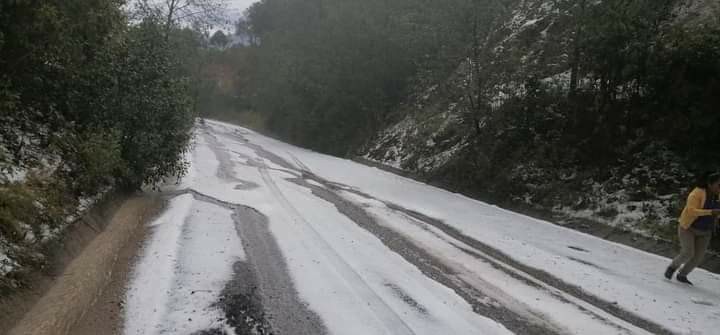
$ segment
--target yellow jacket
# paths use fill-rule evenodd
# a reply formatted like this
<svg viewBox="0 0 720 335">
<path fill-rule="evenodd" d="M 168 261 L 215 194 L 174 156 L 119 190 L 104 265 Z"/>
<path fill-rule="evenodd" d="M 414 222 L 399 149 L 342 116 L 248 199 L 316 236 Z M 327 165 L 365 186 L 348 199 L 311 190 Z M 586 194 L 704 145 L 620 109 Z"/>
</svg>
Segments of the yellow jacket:
<svg viewBox="0 0 720 335">
<path fill-rule="evenodd" d="M 688 230 L 698 217 L 712 215 L 712 210 L 704 209 L 707 193 L 703 188 L 695 188 L 689 195 L 685 206 L 680 216 L 679 221 L 680 226 L 684 229 Z"/>
</svg>

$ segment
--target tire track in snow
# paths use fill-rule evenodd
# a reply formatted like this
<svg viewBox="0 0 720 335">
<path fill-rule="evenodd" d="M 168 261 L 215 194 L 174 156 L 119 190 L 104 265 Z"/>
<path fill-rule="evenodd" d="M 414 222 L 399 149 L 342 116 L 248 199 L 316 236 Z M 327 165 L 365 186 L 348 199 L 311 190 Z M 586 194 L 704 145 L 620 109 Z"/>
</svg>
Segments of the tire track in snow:
<svg viewBox="0 0 720 335">
<path fill-rule="evenodd" d="M 166 196 L 175 196 L 183 194 L 191 194 L 194 199 L 222 207 L 231 211 L 235 230 L 244 249 L 246 260 L 236 262 L 233 266 L 233 277 L 227 284 L 222 293 L 222 299 L 216 304 L 224 310 L 229 324 L 233 327 L 238 335 L 255 334 L 320 335 L 328 333 L 320 317 L 310 309 L 306 303 L 301 300 L 290 275 L 287 265 L 274 237 L 269 230 L 267 217 L 254 208 L 209 196 L 190 187 L 182 190 L 166 192 Z M 234 169 L 234 163 L 225 147 L 205 125 L 203 134 L 209 148 L 213 153 L 218 162 L 216 175 L 219 179 L 233 183 L 241 183 L 234 189 L 247 190 L 256 188 L 260 185 L 237 178 Z M 250 166 L 257 168 L 251 157 L 246 157 Z"/>
<path fill-rule="evenodd" d="M 378 224 L 373 217 L 362 208 L 344 199 L 334 192 L 308 183 L 303 179 L 291 179 L 290 181 L 310 189 L 314 195 L 336 206 L 339 212 L 379 239 L 384 245 L 410 263 L 414 265 L 426 276 L 453 290 L 471 305 L 474 312 L 498 322 L 514 333 L 526 335 L 567 334 L 567 331 L 546 321 L 543 315 L 530 312 L 520 314 L 515 311 L 521 309 L 520 304 L 516 302 L 514 310 L 505 306 L 514 299 L 507 297 L 501 300 L 496 299 L 498 292 L 492 293 L 479 287 L 489 288 L 490 284 L 478 285 L 472 285 L 461 279 L 455 271 L 441 260 L 396 231 Z M 477 280 L 482 282 L 482 278 Z"/>
<path fill-rule="evenodd" d="M 673 332 L 654 322 L 643 318 L 635 314 L 620 308 L 614 304 L 587 292 L 580 287 L 566 282 L 543 270 L 529 266 L 517 261 L 510 256 L 484 243 L 474 239 L 464 234 L 457 229 L 447 224 L 442 221 L 391 203 L 383 202 L 390 208 L 436 228 L 456 240 L 476 250 L 474 252 L 461 248 L 465 252 L 484 260 L 488 260 L 502 266 L 508 274 L 513 273 L 535 282 L 547 285 L 569 295 L 574 298 L 587 303 L 619 319 L 641 328 L 653 334 L 674 334 Z M 586 312 L 591 312 L 581 306 Z"/>
<path fill-rule="evenodd" d="M 640 317 L 600 298 L 586 292 L 581 288 L 563 281 L 544 271 L 523 264 L 496 249 L 459 232 L 456 228 L 452 227 L 437 219 L 432 218 L 417 212 L 406 209 L 398 205 L 372 197 L 349 186 L 326 182 L 321 178 L 309 172 L 304 172 L 304 176 L 324 185 L 330 192 L 335 193 L 332 189 L 345 191 L 364 198 L 380 202 L 392 210 L 409 217 L 419 223 L 436 228 L 450 237 L 450 239 L 437 235 L 437 237 L 461 251 L 481 261 L 489 263 L 509 276 L 524 283 L 529 286 L 544 290 L 560 301 L 573 305 L 580 311 L 589 315 L 594 318 L 614 327 L 619 331 L 626 333 L 630 332 L 627 328 L 600 314 L 606 313 L 620 320 L 654 334 L 673 334 L 673 332 L 653 322 Z M 472 287 L 476 286 L 455 277 L 459 287 Z M 352 206 L 358 206 L 340 196 L 336 195 L 344 202 Z"/>
<path fill-rule="evenodd" d="M 597 320 L 615 329 L 618 333 L 627 334 L 632 334 L 637 332 L 641 332 L 645 329 L 631 329 L 636 327 L 630 323 L 624 324 L 624 320 L 610 320 L 614 317 L 582 300 L 578 299 L 529 275 L 482 252 L 439 232 L 430 229 L 431 226 L 410 216 L 406 216 L 407 220 L 421 229 L 464 253 L 484 263 L 490 264 L 493 268 L 501 271 L 510 277 L 528 286 L 545 293 L 562 303 L 567 304 L 588 315 L 593 319 Z M 473 281 L 464 277 L 467 280 Z"/>
<path fill-rule="evenodd" d="M 234 164 L 227 150 L 223 150 L 224 146 L 208 129 L 206 125 L 203 129 L 203 134 L 208 142 L 208 146 L 216 157 L 219 163 L 219 165 L 216 173 L 217 177 L 223 180 L 237 184 L 235 187 L 236 190 L 250 190 L 259 187 L 257 184 L 236 177 L 233 168 Z"/>
<path fill-rule="evenodd" d="M 570 304 L 576 305 L 579 310 L 618 328 L 618 330 L 627 331 L 627 329 L 614 323 L 591 309 L 596 308 L 623 321 L 643 329 L 653 334 L 671 335 L 675 333 L 652 321 L 639 316 L 599 297 L 586 292 L 582 288 L 564 281 L 543 270 L 529 266 L 517 261 L 510 256 L 484 243 L 467 236 L 455 228 L 438 219 L 432 218 L 421 213 L 404 208 L 396 204 L 376 198 L 346 185 L 327 181 L 311 172 L 306 166 L 290 153 L 288 153 L 301 169 L 303 177 L 313 180 L 323 185 L 329 190 L 340 189 L 368 199 L 380 202 L 395 211 L 399 212 L 423 223 L 435 227 L 467 247 L 462 247 L 455 242 L 449 241 L 452 245 L 464 252 L 476 258 L 490 263 L 512 277 L 521 280 L 531 286 L 540 287 L 544 286 L 554 296 L 560 300 Z M 591 305 L 582 307 L 582 302 Z M 562 293 L 569 295 L 564 297 Z"/>
<path fill-rule="evenodd" d="M 281 252 L 268 228 L 268 218 L 252 207 L 221 200 L 190 188 L 162 193 L 164 197 L 175 197 L 189 193 L 195 200 L 215 205 L 232 211 L 232 218 L 244 250 L 246 261 L 238 261 L 233 265 L 234 273 L 233 277 L 227 284 L 222 293 L 222 300 L 217 303 L 224 311 L 229 324 L 233 327 L 238 335 L 263 334 L 312 335 L 323 335 L 328 333 L 319 316 L 309 309 L 307 305 L 299 297 Z M 217 328 L 199 334 L 207 335 L 216 333 L 223 334 Z"/>
<path fill-rule="evenodd" d="M 493 263 L 513 278 L 521 280 L 534 287 L 546 285 L 550 289 L 558 290 L 551 294 L 562 301 L 576 305 L 579 310 L 620 329 L 627 331 L 625 327 L 618 325 L 590 309 L 595 308 L 618 319 L 643 329 L 654 334 L 673 334 L 673 332 L 654 322 L 637 315 L 599 297 L 586 292 L 582 288 L 562 280 L 543 270 L 531 267 L 517 261 L 510 256 L 486 244 L 472 238 L 440 220 L 429 217 L 418 212 L 409 210 L 395 204 L 375 198 L 352 187 L 345 185 L 328 181 L 316 175 L 304 164 L 291 154 L 287 153 L 295 162 L 295 166 L 277 155 L 256 144 L 250 142 L 240 134 L 227 134 L 226 136 L 240 137 L 245 145 L 254 150 L 257 155 L 285 168 L 299 171 L 304 178 L 312 180 L 325 186 L 329 190 L 342 190 L 383 203 L 389 208 L 434 227 L 461 243 L 471 247 L 474 251 L 467 248 L 459 248 L 464 252 L 476 258 Z M 462 282 L 460 286 L 472 287 L 473 286 Z M 583 302 L 589 304 L 588 308 L 582 306 Z M 474 298 L 469 298 L 468 302 L 472 304 Z M 315 187 L 308 184 L 302 186 Z"/>
<path fill-rule="evenodd" d="M 268 219 L 258 212 L 249 208 L 237 208 L 233 216 L 237 230 L 241 238 L 248 260 L 245 271 L 255 276 L 255 285 L 265 310 L 265 318 L 271 326 L 272 334 L 315 335 L 328 334 L 319 316 L 310 310 L 305 303 L 300 300 L 282 254 L 268 227 Z M 244 276 L 240 275 L 237 279 L 240 283 L 244 280 Z"/>
<path fill-rule="evenodd" d="M 353 292 L 359 299 L 367 302 L 367 306 L 372 310 L 372 314 L 386 330 L 388 334 L 401 335 L 414 333 L 401 317 L 385 303 L 378 293 L 373 290 L 362 278 L 330 245 L 311 224 L 306 221 L 298 210 L 290 203 L 276 184 L 265 167 L 261 167 L 259 170 L 263 180 L 279 203 L 304 232 L 307 237 L 313 240 L 315 246 L 323 250 L 321 254 L 336 271 L 345 284 L 349 292 Z"/>
<path fill-rule="evenodd" d="M 321 257 L 325 258 L 343 281 L 348 290 L 358 297 L 360 301 L 365 301 L 372 314 L 385 329 L 387 334 L 409 335 L 414 333 L 401 317 L 391 308 L 385 302 L 362 278 L 330 245 L 311 224 L 307 222 L 299 211 L 292 205 L 279 188 L 268 171 L 270 168 L 261 160 L 266 159 L 273 162 L 281 161 L 281 167 L 291 171 L 297 171 L 297 168 L 285 162 L 279 157 L 269 152 L 265 152 L 259 147 L 247 142 L 241 138 L 241 143 L 250 147 L 257 152 L 263 152 L 258 155 L 261 159 L 256 161 L 247 160 L 249 164 L 258 169 L 263 182 L 275 199 L 295 223 L 299 224 L 297 228 L 313 241 L 312 246 L 322 248 Z M 239 225 L 239 232 L 247 237 L 242 239 L 244 244 L 248 241 L 263 241 L 260 246 L 250 246 L 246 252 L 250 258 L 252 250 L 267 249 L 267 240 L 273 245 L 271 253 L 276 254 L 278 259 L 282 259 L 282 255 L 267 227 L 267 219 L 262 215 L 262 228 L 270 238 L 257 236 L 257 230 L 244 228 L 244 225 Z M 210 142 L 210 148 L 214 151 L 220 151 L 224 149 L 216 140 L 215 143 Z M 261 282 L 265 281 L 272 282 L 277 279 L 269 273 Z M 227 162 L 220 161 L 220 164 L 232 164 L 228 158 Z M 215 202 L 223 202 L 222 200 L 211 198 Z M 283 334 L 298 334 L 291 331 Z M 192 189 L 187 191 L 196 194 Z M 273 264 L 274 259 L 267 262 Z M 288 275 L 288 283 L 292 284 Z M 215 154 L 218 158 L 222 155 Z M 262 256 L 258 258 L 269 258 Z M 215 136 L 209 133 L 208 136 Z"/>
<path fill-rule="evenodd" d="M 556 293 L 551 294 L 559 300 L 576 305 L 581 312 L 591 315 L 597 319 L 606 321 L 610 324 L 615 324 L 620 330 L 625 328 L 598 314 L 606 313 L 620 321 L 643 329 L 654 334 L 674 334 L 670 330 L 655 322 L 642 317 L 632 312 L 619 307 L 615 304 L 585 291 L 581 287 L 565 281 L 543 270 L 532 267 L 519 262 L 497 249 L 464 234 L 456 228 L 449 225 L 440 220 L 432 218 L 415 211 L 409 210 L 393 203 L 375 198 L 350 186 L 339 183 L 328 181 L 312 173 L 309 168 L 290 152 L 286 152 L 294 162 L 294 164 L 254 143 L 249 141 L 241 131 L 218 131 L 219 135 L 246 146 L 254 150 L 257 155 L 289 170 L 298 171 L 304 179 L 313 180 L 333 192 L 340 190 L 349 192 L 365 198 L 381 202 L 391 209 L 437 229 L 456 241 L 451 244 L 468 255 L 483 261 L 494 263 L 496 267 L 515 279 L 523 281 L 529 285 L 537 288 L 542 286 Z M 464 282 L 464 286 L 473 286 Z"/>
<path fill-rule="evenodd" d="M 495 301 L 476 287 L 465 282 L 457 277 L 452 269 L 446 266 L 441 261 L 424 250 L 393 231 L 379 225 L 363 210 L 348 202 L 337 194 L 307 183 L 301 177 L 287 180 L 311 189 L 314 195 L 336 206 L 341 213 L 360 226 L 378 238 L 392 250 L 417 267 L 428 277 L 452 289 L 471 305 L 475 312 L 502 324 L 510 330 L 520 334 L 564 334 L 568 332 L 545 321 L 543 315 L 529 313 L 521 316 Z M 260 146 L 242 141 L 247 146 L 254 150 L 257 155 L 287 169 L 299 170 L 303 177 L 314 180 L 324 185 L 329 185 L 330 183 L 316 176 L 301 162 L 289 153 L 295 162 L 297 167 L 271 152 L 266 151 Z M 302 216 L 292 204 L 284 197 L 268 172 L 266 168 L 260 168 L 262 178 L 284 207 L 314 232 L 328 250 L 323 254 L 334 254 L 344 265 L 349 267 L 309 223 L 305 222 Z M 400 296 L 406 303 L 414 299 Z M 350 269 L 357 279 L 363 281 L 356 273 Z M 378 295 L 372 292 L 374 297 L 381 301 Z M 371 290 L 364 282 L 364 286 Z"/>
</svg>

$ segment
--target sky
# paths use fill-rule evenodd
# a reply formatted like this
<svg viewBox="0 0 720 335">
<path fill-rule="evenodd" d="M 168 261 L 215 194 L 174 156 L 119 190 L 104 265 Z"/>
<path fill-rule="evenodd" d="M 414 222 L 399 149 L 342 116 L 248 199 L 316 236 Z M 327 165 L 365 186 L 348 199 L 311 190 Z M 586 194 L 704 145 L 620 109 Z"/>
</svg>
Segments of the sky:
<svg viewBox="0 0 720 335">
<path fill-rule="evenodd" d="M 228 11 L 227 16 L 229 22 L 234 22 L 241 17 L 244 11 L 254 3 L 260 0 L 226 0 L 228 7 Z M 231 33 L 235 30 L 232 26 L 233 25 L 229 25 L 225 27 L 218 27 L 221 29 Z"/>
<path fill-rule="evenodd" d="M 232 13 L 229 14 L 234 18 L 237 18 L 241 16 L 244 10 L 246 9 L 252 4 L 258 1 L 259 0 L 227 0 L 229 9 Z"/>
<path fill-rule="evenodd" d="M 261 1 L 259 0 L 220 0 L 227 4 L 227 11 L 226 15 L 227 22 L 224 26 L 220 26 L 211 28 L 211 31 L 218 29 L 224 30 L 230 33 L 234 32 L 234 27 L 233 23 L 237 21 L 243 14 L 246 9 L 250 7 L 253 3 Z M 128 3 L 128 8 L 132 8 L 133 4 L 135 0 L 130 0 Z"/>
</svg>

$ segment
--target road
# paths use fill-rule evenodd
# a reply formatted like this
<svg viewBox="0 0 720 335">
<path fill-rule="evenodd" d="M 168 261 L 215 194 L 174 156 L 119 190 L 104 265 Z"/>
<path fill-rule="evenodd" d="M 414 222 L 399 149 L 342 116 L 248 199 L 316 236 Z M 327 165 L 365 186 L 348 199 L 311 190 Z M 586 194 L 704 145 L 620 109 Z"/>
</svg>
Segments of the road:
<svg viewBox="0 0 720 335">
<path fill-rule="evenodd" d="M 178 184 L 161 190 L 169 200 L 167 210 L 151 223 L 150 232 L 133 271 L 126 295 L 124 334 L 550 334 L 711 334 L 720 324 L 720 276 L 699 269 L 691 275 L 696 285 L 693 289 L 661 278 L 667 259 L 518 214 L 351 161 L 327 156 L 279 142 L 243 128 L 208 120 L 198 125 L 192 149 L 188 154 L 189 172 Z"/>
</svg>

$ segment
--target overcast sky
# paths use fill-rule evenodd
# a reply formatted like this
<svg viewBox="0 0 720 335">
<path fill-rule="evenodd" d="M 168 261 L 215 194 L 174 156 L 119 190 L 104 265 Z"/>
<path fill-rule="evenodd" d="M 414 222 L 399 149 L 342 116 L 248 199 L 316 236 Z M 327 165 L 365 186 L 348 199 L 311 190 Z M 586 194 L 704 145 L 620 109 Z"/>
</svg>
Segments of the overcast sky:
<svg viewBox="0 0 720 335">
<path fill-rule="evenodd" d="M 227 2 L 228 6 L 229 13 L 227 13 L 227 18 L 230 23 L 234 22 L 241 17 L 243 13 L 248 7 L 254 3 L 260 0 L 224 0 Z M 219 27 L 227 32 L 234 33 L 234 28 L 231 24 L 224 27 Z"/>
<path fill-rule="evenodd" d="M 226 22 L 225 26 L 221 26 L 210 28 L 211 32 L 217 29 L 222 29 L 230 33 L 234 32 L 234 24 L 242 15 L 246 9 L 250 7 L 253 3 L 261 1 L 259 0 L 221 0 L 226 3 L 228 8 L 227 9 L 228 11 L 225 16 Z M 133 2 L 136 0 L 130 0 L 127 8 L 132 8 Z M 155 1 L 160 2 L 160 0 Z"/>
<path fill-rule="evenodd" d="M 252 4 L 258 1 L 259 0 L 227 0 L 227 1 L 232 12 L 231 14 L 233 18 L 235 18 L 240 17 L 245 9 L 246 9 Z"/>
</svg>

